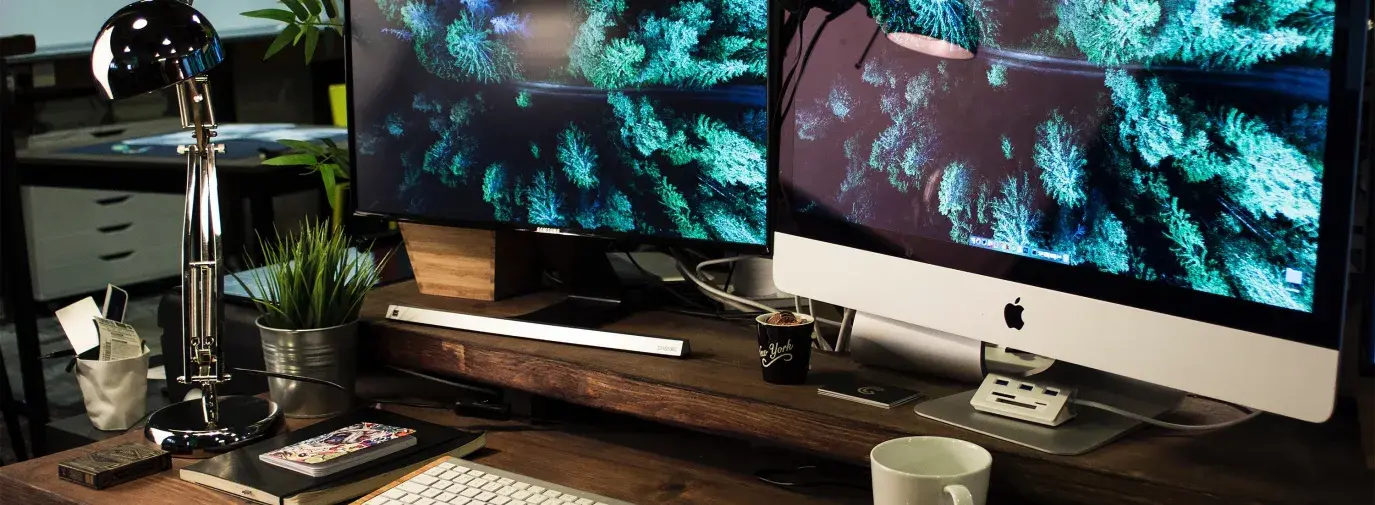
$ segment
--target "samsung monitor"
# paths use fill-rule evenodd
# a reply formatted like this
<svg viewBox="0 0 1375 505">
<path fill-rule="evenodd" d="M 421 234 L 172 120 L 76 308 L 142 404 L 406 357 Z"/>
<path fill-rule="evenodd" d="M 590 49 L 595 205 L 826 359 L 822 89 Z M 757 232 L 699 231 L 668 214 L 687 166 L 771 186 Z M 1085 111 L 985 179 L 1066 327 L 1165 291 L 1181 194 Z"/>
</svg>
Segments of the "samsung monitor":
<svg viewBox="0 0 1375 505">
<path fill-rule="evenodd" d="M 804 43 L 789 43 L 780 73 L 797 72 L 785 98 L 780 170 L 783 199 L 775 245 L 775 275 L 779 289 L 923 327 L 1016 348 L 1100 370 L 1308 421 L 1325 421 L 1332 411 L 1345 290 L 1367 5 L 1363 1 L 1162 0 L 1070 0 L 1019 2 L 995 0 L 873 0 L 838 12 L 812 11 L 799 32 Z M 944 59 L 902 48 L 883 36 L 864 48 L 877 26 L 871 16 L 898 9 L 911 11 L 905 29 L 970 46 L 973 59 Z"/>
<path fill-rule="evenodd" d="M 539 0 L 361 0 L 348 3 L 348 69 L 354 204 L 358 212 L 420 222 L 492 229 L 510 229 L 628 239 L 641 242 L 721 244 L 735 250 L 763 250 L 769 242 L 769 171 L 767 165 L 768 12 L 765 1 Z"/>
</svg>

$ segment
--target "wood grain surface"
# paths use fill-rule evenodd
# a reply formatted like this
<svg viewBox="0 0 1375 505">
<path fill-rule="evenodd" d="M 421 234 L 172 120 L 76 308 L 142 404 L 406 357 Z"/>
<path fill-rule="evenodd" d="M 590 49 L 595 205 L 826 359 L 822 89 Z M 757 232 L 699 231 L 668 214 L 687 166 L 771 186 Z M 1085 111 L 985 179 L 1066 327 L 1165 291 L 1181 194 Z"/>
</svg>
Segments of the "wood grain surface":
<svg viewBox="0 0 1375 505">
<path fill-rule="evenodd" d="M 467 419 L 439 410 L 398 407 L 390 409 L 424 421 L 487 432 L 487 447 L 468 457 L 483 464 L 554 483 L 644 505 L 665 503 L 698 504 L 868 504 L 868 493 L 838 488 L 810 488 L 803 494 L 760 482 L 751 473 L 753 462 L 749 446 L 724 438 L 640 422 L 602 422 L 595 426 L 565 423 L 551 426 Z M 142 440 L 142 434 L 134 432 L 92 445 L 0 468 L 0 503 L 30 505 L 77 504 L 184 505 L 244 503 L 243 499 L 179 480 L 177 471 L 195 461 L 174 459 L 174 469 L 98 492 L 57 478 L 56 463 L 105 447 Z M 298 428 L 309 423 L 292 420 L 289 427 Z"/>
<path fill-rule="evenodd" d="M 660 312 L 640 313 L 607 327 L 612 330 L 689 339 L 695 354 L 688 359 L 677 360 L 386 321 L 380 316 L 388 303 L 495 316 L 511 316 L 556 303 L 558 295 L 543 293 L 492 303 L 421 295 L 411 282 L 378 289 L 366 303 L 367 338 L 377 357 L 387 363 L 499 385 L 565 401 L 700 430 L 799 449 L 858 464 L 866 464 L 868 451 L 878 442 L 906 435 L 940 435 L 970 440 L 994 451 L 993 503 L 1162 503 L 1375 503 L 1375 474 L 1365 467 L 1354 413 L 1341 411 L 1328 423 L 1316 425 L 1269 415 L 1225 431 L 1192 435 L 1146 429 L 1087 455 L 1071 457 L 1049 455 L 916 416 L 909 407 L 886 410 L 818 396 L 815 387 L 838 375 L 853 374 L 918 390 L 933 398 L 973 387 L 940 380 L 905 376 L 857 366 L 844 357 L 814 353 L 808 385 L 774 386 L 761 380 L 752 328 L 739 324 Z M 1181 422 L 1200 422 L 1184 414 Z"/>
<path fill-rule="evenodd" d="M 427 294 L 489 301 L 531 291 L 539 285 L 539 270 L 534 263 L 534 255 L 521 236 L 508 232 L 457 228 L 407 223 L 401 223 L 400 228 L 420 291 Z"/>
</svg>

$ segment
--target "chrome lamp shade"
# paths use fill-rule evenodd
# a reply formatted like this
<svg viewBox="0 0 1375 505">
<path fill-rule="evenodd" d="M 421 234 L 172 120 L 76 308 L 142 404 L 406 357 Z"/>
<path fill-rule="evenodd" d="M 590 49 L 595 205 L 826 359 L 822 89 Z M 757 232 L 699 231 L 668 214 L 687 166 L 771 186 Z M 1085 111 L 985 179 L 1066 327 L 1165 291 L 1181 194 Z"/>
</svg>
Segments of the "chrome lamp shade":
<svg viewBox="0 0 1375 505">
<path fill-rule="evenodd" d="M 981 29 L 975 12 L 965 0 L 868 0 L 869 11 L 889 40 L 907 49 L 939 57 L 953 59 L 971 59 L 976 54 L 981 41 Z"/>
<path fill-rule="evenodd" d="M 91 59 L 92 71 L 101 93 L 106 99 L 122 99 L 158 90 L 199 76 L 224 61 L 224 52 L 219 36 L 211 23 L 190 5 L 174 0 L 142 0 L 122 8 L 109 18 L 99 32 L 93 46 Z"/>
<path fill-rule="evenodd" d="M 277 404 L 252 396 L 219 396 L 218 386 L 230 379 L 221 356 L 222 316 L 221 228 L 216 157 L 225 147 L 214 142 L 216 124 L 206 72 L 225 59 L 219 36 L 208 20 L 185 0 L 141 0 L 121 8 L 101 27 L 92 49 L 91 66 L 100 91 L 107 99 L 121 99 L 176 86 L 182 128 L 188 129 L 187 143 L 177 149 L 188 158 L 182 249 L 182 321 L 183 343 L 180 357 L 185 374 L 175 380 L 194 385 L 202 392 L 201 398 L 174 403 L 150 415 L 144 435 L 163 449 L 179 457 L 207 457 L 232 450 L 269 436 L 281 417 Z"/>
</svg>

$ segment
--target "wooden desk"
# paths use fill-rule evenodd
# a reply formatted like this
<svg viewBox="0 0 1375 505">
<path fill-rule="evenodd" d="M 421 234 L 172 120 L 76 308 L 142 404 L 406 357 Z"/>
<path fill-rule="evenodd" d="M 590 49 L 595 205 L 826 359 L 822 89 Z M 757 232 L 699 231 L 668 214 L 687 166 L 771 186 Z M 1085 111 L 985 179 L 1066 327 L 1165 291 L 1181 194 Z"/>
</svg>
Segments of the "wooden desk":
<svg viewBox="0 0 1375 505">
<path fill-rule="evenodd" d="M 608 327 L 613 330 L 690 339 L 694 356 L 679 360 L 390 322 L 381 318 L 390 303 L 499 316 L 521 314 L 556 301 L 557 295 L 538 294 L 492 304 L 420 295 L 412 282 L 378 289 L 365 304 L 366 336 L 378 357 L 391 364 L 462 377 L 679 426 L 790 447 L 857 464 L 867 464 L 867 452 L 878 442 L 906 435 L 941 435 L 974 441 L 995 453 L 991 499 L 998 504 L 1059 503 L 1108 504 L 1373 503 L 1375 474 L 1364 466 L 1354 414 L 1340 411 L 1330 422 L 1318 425 L 1268 415 L 1231 429 L 1193 436 L 1148 429 L 1081 457 L 1068 457 L 1045 454 L 917 416 L 910 408 L 884 410 L 819 396 L 815 387 L 839 373 L 858 373 L 939 397 L 972 387 L 938 380 L 913 378 L 860 367 L 844 357 L 814 353 L 809 385 L 774 386 L 761 381 L 753 334 L 748 326 L 668 313 L 640 313 Z"/>
<path fill-rule="evenodd" d="M 604 426 L 559 425 L 555 428 L 538 428 L 519 423 L 493 423 L 461 418 L 442 411 L 399 407 L 395 411 L 431 422 L 473 429 L 489 428 L 486 448 L 468 458 L 484 464 L 599 494 L 646 505 L 665 503 L 702 504 L 753 504 L 784 503 L 804 505 L 869 503 L 868 493 L 841 488 L 808 488 L 806 495 L 763 483 L 752 477 L 749 448 L 722 438 L 639 422 Z M 90 504 L 178 505 L 244 503 L 242 499 L 180 480 L 177 471 L 195 461 L 175 459 L 172 470 L 98 492 L 57 478 L 56 463 L 105 447 L 142 440 L 142 434 L 136 431 L 104 442 L 0 468 L 0 503 L 29 505 Z M 292 427 L 306 426 L 310 422 L 290 421 Z"/>
</svg>

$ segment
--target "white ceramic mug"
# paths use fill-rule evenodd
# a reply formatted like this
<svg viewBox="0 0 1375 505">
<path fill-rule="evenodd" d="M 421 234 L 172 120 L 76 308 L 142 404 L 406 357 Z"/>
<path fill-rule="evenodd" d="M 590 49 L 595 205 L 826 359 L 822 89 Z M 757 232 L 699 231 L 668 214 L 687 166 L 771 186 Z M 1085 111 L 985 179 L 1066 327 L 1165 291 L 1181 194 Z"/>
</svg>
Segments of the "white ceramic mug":
<svg viewBox="0 0 1375 505">
<path fill-rule="evenodd" d="M 918 436 L 894 439 L 875 446 L 870 455 L 874 505 L 985 505 L 992 457 L 987 450 L 975 444 L 957 439 L 927 436 Z"/>
</svg>

